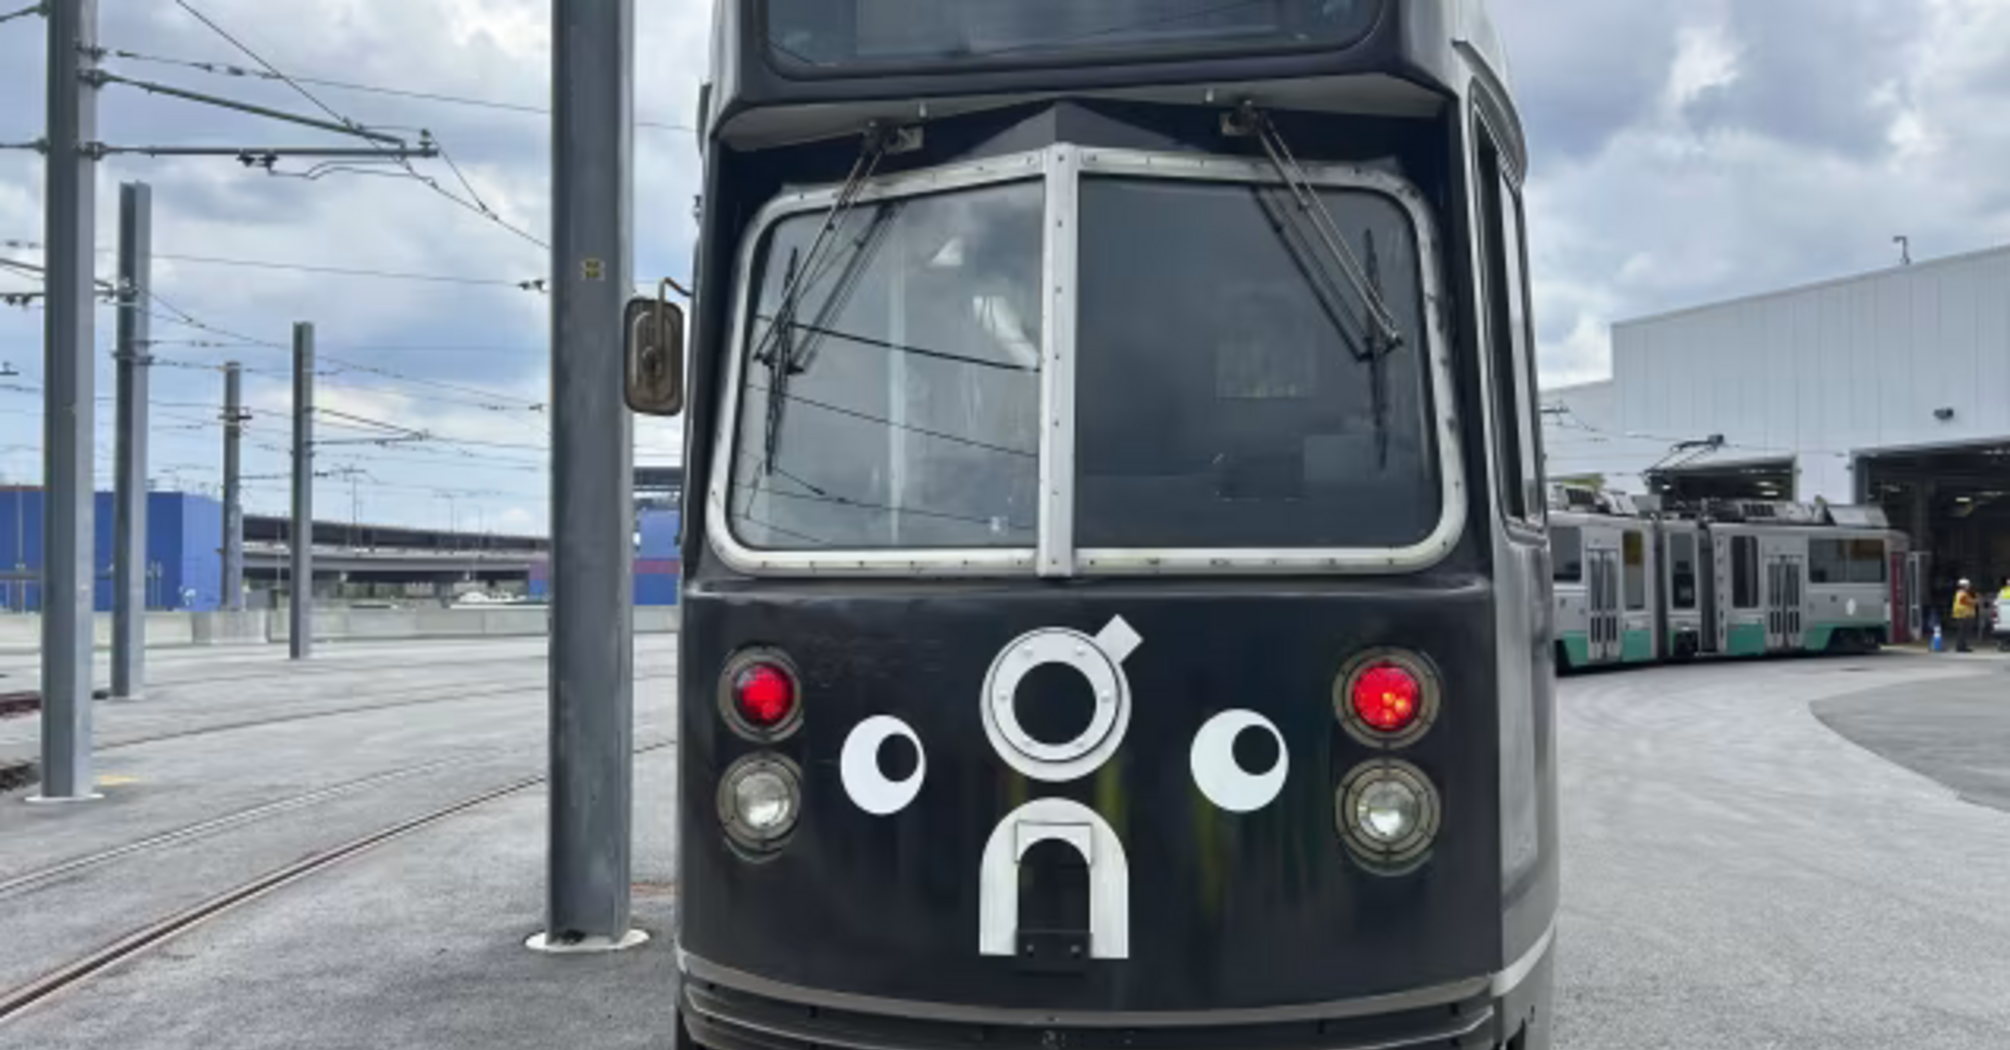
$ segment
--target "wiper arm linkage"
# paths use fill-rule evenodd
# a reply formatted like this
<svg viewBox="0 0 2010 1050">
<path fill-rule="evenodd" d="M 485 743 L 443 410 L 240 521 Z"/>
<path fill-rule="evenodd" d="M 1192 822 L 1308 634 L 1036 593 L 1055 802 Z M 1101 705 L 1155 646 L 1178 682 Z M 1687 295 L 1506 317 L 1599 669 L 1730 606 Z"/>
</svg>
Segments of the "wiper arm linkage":
<svg viewBox="0 0 2010 1050">
<path fill-rule="evenodd" d="M 1255 137 L 1319 241 L 1365 308 L 1363 322 L 1383 350 L 1393 350 L 1404 342 L 1394 315 L 1360 263 L 1267 112 L 1248 100 L 1223 117 L 1223 129 L 1227 134 Z"/>
</svg>

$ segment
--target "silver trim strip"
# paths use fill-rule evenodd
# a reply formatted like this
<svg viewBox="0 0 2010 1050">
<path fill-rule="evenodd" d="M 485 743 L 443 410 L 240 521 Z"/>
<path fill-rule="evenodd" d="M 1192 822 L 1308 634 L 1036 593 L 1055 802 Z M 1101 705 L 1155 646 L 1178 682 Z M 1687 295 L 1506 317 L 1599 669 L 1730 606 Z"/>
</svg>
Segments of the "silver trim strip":
<svg viewBox="0 0 2010 1050">
<path fill-rule="evenodd" d="M 1545 931 L 1522 957 L 1502 971 L 1494 975 L 1489 986 L 1491 993 L 1497 997 L 1503 997 L 1514 991 L 1533 971 L 1552 948 L 1557 926 L 1553 919 Z"/>
<path fill-rule="evenodd" d="M 837 1035 L 819 1030 L 809 1030 L 809 1026 L 788 1027 L 780 1024 L 727 1016 L 710 1009 L 698 996 L 686 997 L 690 1011 L 698 1016 L 700 1025 L 754 1032 L 774 1038 L 823 1047 L 836 1047 L 845 1050 L 879 1050 L 888 1044 L 877 1044 L 853 1035 Z M 1435 1029 L 1366 1042 L 1350 1041 L 1342 1047 L 1332 1043 L 1336 1050 L 1416 1050 L 1421 1047 L 1435 1047 L 1455 1042 L 1492 1024 L 1496 1013 L 1490 1004 L 1467 1015 L 1455 1016 Z"/>
<path fill-rule="evenodd" d="M 1304 1021 L 1337 1020 L 1391 1013 L 1464 1001 L 1489 993 L 1499 978 L 1479 977 L 1392 994 L 1321 1003 L 1210 1011 L 1125 1011 L 1089 1012 L 964 1006 L 817 990 L 779 982 L 711 963 L 680 948 L 677 953 L 680 974 L 782 1001 L 850 1011 L 967 1024 L 1049 1025 L 1086 1028 L 1157 1027 L 1209 1027 Z"/>
<path fill-rule="evenodd" d="M 1417 233 L 1424 305 L 1425 339 L 1432 365 L 1432 415 L 1440 425 L 1437 439 L 1441 480 L 1441 516 L 1433 531 L 1418 543 L 1404 548 L 1290 549 L 1086 549 L 1076 552 L 1081 565 L 1092 575 L 1154 575 L 1168 573 L 1386 573 L 1422 571 L 1448 556 L 1463 534 L 1468 511 L 1456 412 L 1456 399 L 1439 262 L 1443 248 L 1426 201 L 1409 182 L 1385 172 L 1349 164 L 1305 164 L 1307 179 L 1315 185 L 1357 188 L 1384 194 L 1404 209 Z M 1274 184 L 1276 176 L 1265 162 L 1242 158 L 1162 154 L 1130 150 L 1097 148 L 1082 150 L 1080 167 L 1086 173 L 1140 177 Z"/>
<path fill-rule="evenodd" d="M 1033 571 L 1035 552 L 1029 548 L 992 548 L 965 550 L 760 550 L 743 545 L 730 527 L 727 499 L 731 490 L 733 458 L 737 451 L 751 291 L 749 278 L 756 250 L 774 223 L 794 214 L 827 210 L 839 194 L 838 186 L 783 193 L 763 207 L 750 224 L 736 266 L 727 362 L 722 389 L 727 398 L 720 419 L 705 510 L 709 543 L 730 568 L 751 575 L 788 574 L 851 576 L 903 573 L 951 576 L 1016 576 Z M 856 199 L 861 203 L 1044 177 L 1048 149 L 876 178 L 861 189 Z"/>
<path fill-rule="evenodd" d="M 1079 200 L 1076 150 L 1070 146 L 1056 146 L 1045 153 L 1047 220 L 1043 282 L 1051 291 L 1044 306 L 1038 529 L 1038 575 L 1051 578 L 1066 578 L 1075 575 L 1074 525 L 1076 374 L 1075 361 Z"/>
</svg>

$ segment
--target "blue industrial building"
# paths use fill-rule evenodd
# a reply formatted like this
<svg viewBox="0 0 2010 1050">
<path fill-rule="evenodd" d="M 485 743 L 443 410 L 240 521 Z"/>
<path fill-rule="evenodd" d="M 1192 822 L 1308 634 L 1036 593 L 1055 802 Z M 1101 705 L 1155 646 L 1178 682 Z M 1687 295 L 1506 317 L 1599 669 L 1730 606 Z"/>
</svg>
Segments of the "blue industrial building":
<svg viewBox="0 0 2010 1050">
<path fill-rule="evenodd" d="M 150 492 L 148 497 L 146 602 L 149 609 L 176 611 L 210 611 L 220 607 L 222 516 L 221 502 L 207 497 L 179 492 Z M 0 488 L 0 606 L 22 612 L 39 610 L 41 602 L 40 576 L 43 556 L 43 492 L 42 488 Z M 111 611 L 113 604 L 114 507 L 112 493 L 99 492 L 95 501 L 95 605 L 98 611 Z"/>
<path fill-rule="evenodd" d="M 678 604 L 681 571 L 680 540 L 680 512 L 674 507 L 645 504 L 636 509 L 637 546 L 634 564 L 634 603 L 639 606 L 670 606 Z M 548 599 L 550 595 L 550 572 L 548 560 L 540 560 L 532 564 L 527 592 L 533 599 Z"/>
</svg>

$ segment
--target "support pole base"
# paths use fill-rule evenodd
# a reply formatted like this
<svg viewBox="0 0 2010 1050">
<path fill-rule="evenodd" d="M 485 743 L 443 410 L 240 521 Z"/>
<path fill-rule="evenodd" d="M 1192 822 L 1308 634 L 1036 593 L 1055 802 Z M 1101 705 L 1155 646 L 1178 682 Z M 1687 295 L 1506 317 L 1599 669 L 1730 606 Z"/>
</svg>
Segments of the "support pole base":
<svg viewBox="0 0 2010 1050">
<path fill-rule="evenodd" d="M 557 955 L 586 954 L 597 954 L 624 951 L 641 946 L 649 940 L 649 935 L 640 929 L 632 929 L 618 939 L 592 937 L 570 942 L 551 940 L 549 933 L 539 933 L 527 939 L 524 946 L 535 952 Z"/>
<path fill-rule="evenodd" d="M 99 793 L 91 793 L 86 795 L 76 796 L 44 796 L 40 795 L 30 796 L 23 800 L 26 804 L 54 806 L 87 803 L 103 800 L 105 796 Z"/>
</svg>

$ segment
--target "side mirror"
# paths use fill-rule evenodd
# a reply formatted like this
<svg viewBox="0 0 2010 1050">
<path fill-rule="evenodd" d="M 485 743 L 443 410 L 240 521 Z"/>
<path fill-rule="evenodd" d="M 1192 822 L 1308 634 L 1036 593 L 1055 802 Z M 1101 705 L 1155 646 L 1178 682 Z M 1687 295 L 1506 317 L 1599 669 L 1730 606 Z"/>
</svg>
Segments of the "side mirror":
<svg viewBox="0 0 2010 1050">
<path fill-rule="evenodd" d="M 636 413 L 672 417 L 681 413 L 684 402 L 684 315 L 681 307 L 660 297 L 636 297 L 627 304 L 624 317 L 625 347 L 625 371 L 624 394 L 627 406 Z"/>
</svg>

